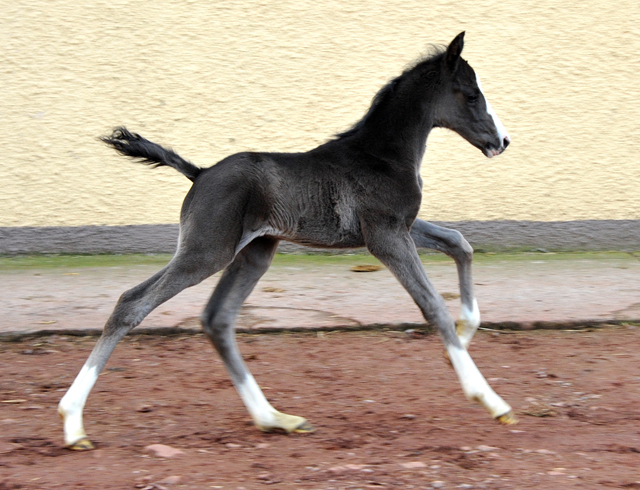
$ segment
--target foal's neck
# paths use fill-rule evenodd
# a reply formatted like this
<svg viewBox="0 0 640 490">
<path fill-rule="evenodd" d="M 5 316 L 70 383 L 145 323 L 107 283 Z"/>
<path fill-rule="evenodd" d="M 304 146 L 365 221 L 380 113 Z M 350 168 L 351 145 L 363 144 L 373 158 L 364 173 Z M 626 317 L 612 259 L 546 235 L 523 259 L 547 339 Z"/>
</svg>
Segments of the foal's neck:
<svg viewBox="0 0 640 490">
<path fill-rule="evenodd" d="M 434 101 L 436 97 L 435 89 L 426 85 L 424 79 L 414 75 L 410 79 L 399 81 L 397 89 L 391 92 L 367 118 L 362 127 L 358 139 L 365 145 L 368 153 L 399 166 L 405 167 L 409 165 L 413 167 L 420 166 L 426 147 L 427 138 L 434 125 Z"/>
</svg>

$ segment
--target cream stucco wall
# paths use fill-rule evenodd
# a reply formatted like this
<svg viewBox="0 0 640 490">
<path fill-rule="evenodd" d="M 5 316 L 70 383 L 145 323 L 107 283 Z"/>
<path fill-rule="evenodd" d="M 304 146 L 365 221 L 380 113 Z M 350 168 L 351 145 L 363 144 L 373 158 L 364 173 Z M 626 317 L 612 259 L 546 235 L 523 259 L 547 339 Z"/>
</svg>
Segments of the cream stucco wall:
<svg viewBox="0 0 640 490">
<path fill-rule="evenodd" d="M 423 165 L 424 197 L 421 217 L 444 221 L 510 219 L 525 220 L 640 219 L 640 2 L 634 0 L 537 1 L 499 0 L 448 1 L 398 0 L 194 1 L 128 0 L 0 1 L 0 226 L 19 226 L 168 223 L 177 221 L 179 207 L 190 182 L 170 169 L 151 170 L 124 160 L 95 139 L 122 124 L 172 148 L 199 165 L 209 166 L 230 153 L 244 150 L 295 151 L 309 149 L 349 126 L 363 114 L 376 91 L 433 43 L 448 43 L 459 31 L 467 30 L 464 56 L 482 76 L 485 92 L 513 137 L 513 144 L 503 156 L 489 161 L 455 134 L 439 130 L 433 132 Z"/>
</svg>

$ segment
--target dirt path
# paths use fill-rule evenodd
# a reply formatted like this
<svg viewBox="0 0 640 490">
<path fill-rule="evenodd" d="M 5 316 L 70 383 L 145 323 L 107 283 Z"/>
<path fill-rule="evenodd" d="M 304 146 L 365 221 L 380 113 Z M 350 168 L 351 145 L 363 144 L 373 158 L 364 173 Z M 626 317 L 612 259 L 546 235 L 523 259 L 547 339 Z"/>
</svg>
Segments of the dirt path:
<svg viewBox="0 0 640 490">
<path fill-rule="evenodd" d="M 176 337 L 132 336 L 121 343 L 91 395 L 85 413 L 86 427 L 98 450 L 79 454 L 61 448 L 61 426 L 54 408 L 87 356 L 96 339 L 49 337 L 0 345 L 0 489 L 84 488 L 89 489 L 258 489 L 268 487 L 282 489 L 444 488 L 640 488 L 640 328 L 624 327 L 594 331 L 564 332 L 479 333 L 470 352 L 494 388 L 514 407 L 521 424 L 505 428 L 490 420 L 483 410 L 465 400 L 450 368 L 443 359 L 438 337 L 385 332 L 241 336 L 241 352 L 273 405 L 286 412 L 305 416 L 319 429 L 314 434 L 298 436 L 259 433 L 252 425 L 222 366 L 203 335 Z M 183 451 L 173 458 L 160 458 L 145 447 L 160 443 Z"/>
<path fill-rule="evenodd" d="M 523 325 L 541 322 L 566 325 L 575 322 L 640 321 L 640 261 L 634 254 L 611 253 L 518 254 L 477 254 L 474 260 L 474 286 L 484 326 Z M 380 265 L 368 255 L 318 256 L 280 254 L 246 302 L 237 326 L 246 329 L 326 328 L 331 329 L 343 326 L 396 325 L 423 323 L 424 319 L 412 299 L 386 268 L 372 273 L 354 273 L 353 266 Z M 0 335 L 41 331 L 92 330 L 99 333 L 122 293 L 156 273 L 169 260 L 170 256 L 58 256 L 46 257 L 0 258 L 0 286 L 4 292 L 0 304 Z M 219 273 L 173 298 L 153 311 L 138 328 L 185 328 L 200 331 L 199 317 L 220 277 Z M 459 307 L 458 278 L 454 262 L 443 255 L 426 255 L 421 257 L 431 281 L 444 297 L 453 316 L 457 317 Z"/>
</svg>

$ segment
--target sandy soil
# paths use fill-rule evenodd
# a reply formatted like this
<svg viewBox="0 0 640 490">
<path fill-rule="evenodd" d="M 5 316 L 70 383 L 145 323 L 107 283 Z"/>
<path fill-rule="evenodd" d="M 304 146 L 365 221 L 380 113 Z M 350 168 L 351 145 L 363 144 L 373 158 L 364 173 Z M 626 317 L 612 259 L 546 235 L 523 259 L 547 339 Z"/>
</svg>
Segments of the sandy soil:
<svg viewBox="0 0 640 490">
<path fill-rule="evenodd" d="M 273 405 L 282 411 L 307 417 L 318 430 L 308 435 L 264 434 L 255 429 L 207 340 L 201 335 L 177 336 L 130 336 L 121 343 L 90 396 L 85 412 L 85 426 L 98 449 L 80 453 L 63 449 L 56 405 L 94 345 L 96 339 L 53 336 L 0 345 L 0 489 L 84 488 L 89 489 L 262 489 L 467 488 L 640 488 L 640 328 L 624 327 L 590 331 L 542 331 L 514 333 L 480 332 L 470 351 L 489 383 L 513 406 L 521 422 L 515 426 L 500 426 L 482 410 L 464 399 L 453 372 L 443 358 L 439 338 L 415 333 L 378 332 L 241 336 L 239 340 L 244 357 Z M 183 451 L 166 459 L 146 448 L 159 443 Z"/>
</svg>

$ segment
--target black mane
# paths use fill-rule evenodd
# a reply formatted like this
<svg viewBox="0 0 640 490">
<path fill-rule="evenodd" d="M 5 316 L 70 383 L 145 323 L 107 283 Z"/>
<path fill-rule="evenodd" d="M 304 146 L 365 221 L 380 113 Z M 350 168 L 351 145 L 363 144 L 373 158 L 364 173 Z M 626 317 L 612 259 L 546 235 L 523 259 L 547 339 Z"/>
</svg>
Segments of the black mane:
<svg viewBox="0 0 640 490">
<path fill-rule="evenodd" d="M 361 130 L 365 125 L 370 117 L 376 110 L 381 105 L 393 96 L 399 83 L 413 72 L 417 68 L 421 66 L 439 62 L 446 52 L 446 46 L 435 45 L 431 45 L 428 53 L 422 56 L 408 66 L 401 75 L 393 79 L 383 86 L 375 95 L 369 108 L 363 117 L 349 129 L 334 136 L 334 140 L 338 140 L 352 136 Z"/>
</svg>

